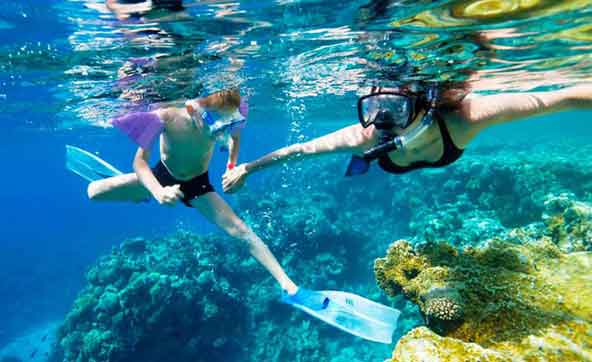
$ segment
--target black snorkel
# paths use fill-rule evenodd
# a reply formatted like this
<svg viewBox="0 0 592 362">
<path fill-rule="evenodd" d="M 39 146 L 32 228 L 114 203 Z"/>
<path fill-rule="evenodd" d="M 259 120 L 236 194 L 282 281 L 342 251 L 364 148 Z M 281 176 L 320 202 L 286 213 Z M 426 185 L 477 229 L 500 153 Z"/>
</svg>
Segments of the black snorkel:
<svg viewBox="0 0 592 362">
<path fill-rule="evenodd" d="M 393 121 L 393 116 L 389 110 L 380 110 L 377 114 L 374 122 L 375 128 L 381 131 L 381 138 L 379 144 L 371 148 L 364 152 L 362 157 L 355 155 L 352 158 L 346 172 L 345 176 L 353 176 L 366 173 L 369 169 L 371 162 L 389 153 L 398 149 L 403 149 L 408 143 L 426 130 L 434 121 L 434 116 L 437 104 L 438 96 L 438 90 L 437 85 L 432 85 L 427 89 L 426 96 L 428 107 L 426 113 L 422 118 L 420 124 L 416 126 L 413 130 L 403 135 L 396 135 L 391 131 L 394 126 Z"/>
</svg>

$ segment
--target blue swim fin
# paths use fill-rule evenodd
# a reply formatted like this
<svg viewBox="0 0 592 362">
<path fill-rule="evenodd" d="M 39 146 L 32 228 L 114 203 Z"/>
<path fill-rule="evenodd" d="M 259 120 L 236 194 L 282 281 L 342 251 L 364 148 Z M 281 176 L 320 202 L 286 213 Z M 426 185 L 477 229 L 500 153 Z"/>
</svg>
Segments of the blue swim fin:
<svg viewBox="0 0 592 362">
<path fill-rule="evenodd" d="M 361 175 L 367 173 L 370 167 L 370 161 L 362 157 L 355 155 L 353 155 L 347 168 L 345 176 L 352 176 Z"/>
<path fill-rule="evenodd" d="M 114 176 L 122 175 L 122 172 L 118 170 L 107 162 L 92 154 L 84 150 L 74 146 L 66 145 L 66 168 L 90 182 Z"/>
<path fill-rule="evenodd" d="M 392 335 L 396 327 L 400 312 L 393 308 L 388 307 L 351 293 L 336 291 L 313 291 L 300 288 L 296 294 L 284 296 L 281 300 L 333 326 L 353 335 L 372 341 L 388 344 L 392 343 Z"/>
</svg>

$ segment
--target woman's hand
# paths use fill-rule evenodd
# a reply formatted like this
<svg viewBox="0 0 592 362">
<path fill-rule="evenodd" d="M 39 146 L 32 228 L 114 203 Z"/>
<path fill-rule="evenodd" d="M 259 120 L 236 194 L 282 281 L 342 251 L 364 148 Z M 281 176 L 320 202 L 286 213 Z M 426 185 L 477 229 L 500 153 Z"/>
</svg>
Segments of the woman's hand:
<svg viewBox="0 0 592 362">
<path fill-rule="evenodd" d="M 230 193 L 238 191 L 244 184 L 248 175 L 248 171 L 246 169 L 246 164 L 242 164 L 237 166 L 230 170 L 227 170 L 222 177 L 222 181 L 223 191 L 226 193 Z"/>
<path fill-rule="evenodd" d="M 174 204 L 185 196 L 180 189 L 180 185 L 177 184 L 172 186 L 166 186 L 160 189 L 154 196 L 158 203 L 162 205 L 172 206 L 176 205 Z"/>
</svg>

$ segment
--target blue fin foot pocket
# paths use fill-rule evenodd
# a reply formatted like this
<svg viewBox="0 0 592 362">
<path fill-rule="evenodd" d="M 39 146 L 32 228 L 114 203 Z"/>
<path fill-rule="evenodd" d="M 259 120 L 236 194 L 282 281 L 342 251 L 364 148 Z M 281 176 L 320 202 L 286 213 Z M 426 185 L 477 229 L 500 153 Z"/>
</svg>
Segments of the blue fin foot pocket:
<svg viewBox="0 0 592 362">
<path fill-rule="evenodd" d="M 299 288 L 295 294 L 291 294 L 283 293 L 281 301 L 287 304 L 294 305 L 300 305 L 316 311 L 322 310 L 327 308 L 330 301 L 328 297 L 321 292 L 311 290 L 302 288 Z"/>
</svg>

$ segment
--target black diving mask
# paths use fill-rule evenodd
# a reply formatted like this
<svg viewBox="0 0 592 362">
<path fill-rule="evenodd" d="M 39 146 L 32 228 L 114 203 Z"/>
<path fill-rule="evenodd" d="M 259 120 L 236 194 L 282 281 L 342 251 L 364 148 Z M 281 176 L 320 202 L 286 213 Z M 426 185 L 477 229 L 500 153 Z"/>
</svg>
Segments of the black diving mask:
<svg viewBox="0 0 592 362">
<path fill-rule="evenodd" d="M 411 124 L 415 116 L 415 107 L 416 97 L 397 92 L 384 91 L 380 91 L 359 98 L 357 105 L 359 121 L 364 128 L 374 125 L 377 129 L 384 130 L 389 130 L 394 127 L 398 127 L 404 129 Z"/>
<path fill-rule="evenodd" d="M 353 155 L 346 172 L 346 176 L 362 175 L 368 171 L 372 161 L 397 149 L 405 149 L 406 145 L 427 130 L 434 121 L 434 115 L 438 98 L 438 87 L 434 85 L 427 89 L 423 97 L 427 110 L 417 127 L 402 135 L 393 134 L 392 128 L 396 126 L 405 129 L 411 124 L 417 115 L 415 111 L 415 105 L 420 97 L 394 92 L 378 92 L 362 97 L 358 101 L 358 113 L 360 122 L 364 128 L 373 124 L 377 129 L 383 131 L 379 144 L 364 152 L 362 157 Z"/>
</svg>

